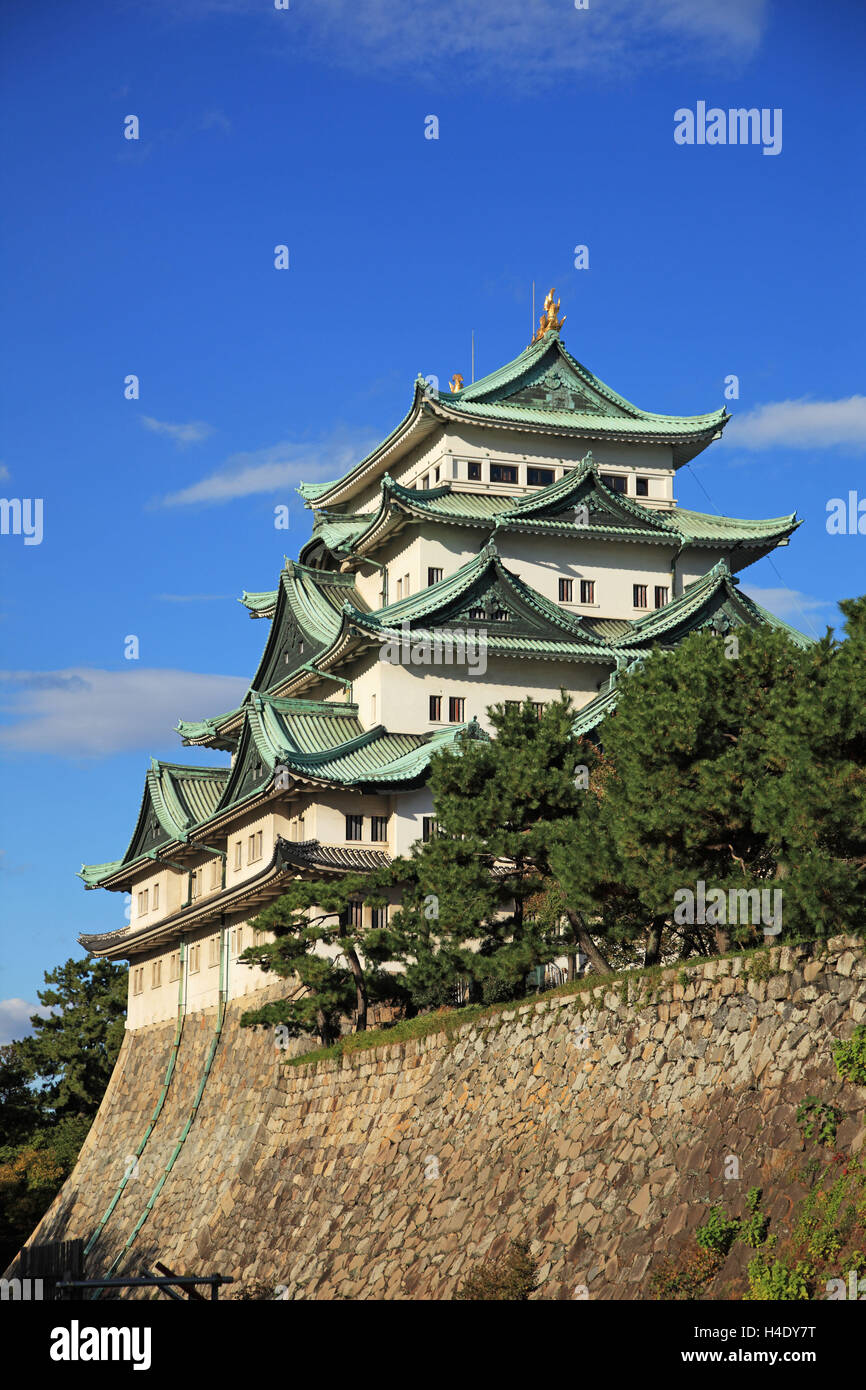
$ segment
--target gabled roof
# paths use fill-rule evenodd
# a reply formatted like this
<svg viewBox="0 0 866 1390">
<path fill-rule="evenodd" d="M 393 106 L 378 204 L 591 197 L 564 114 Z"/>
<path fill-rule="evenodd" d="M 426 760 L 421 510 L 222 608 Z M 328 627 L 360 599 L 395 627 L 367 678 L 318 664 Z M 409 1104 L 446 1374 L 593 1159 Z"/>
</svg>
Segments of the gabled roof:
<svg viewBox="0 0 866 1390">
<path fill-rule="evenodd" d="M 484 737 L 476 723 L 453 725 L 432 734 L 391 733 L 380 724 L 366 731 L 360 723 L 355 705 L 274 698 L 255 694 L 246 712 L 246 723 L 229 783 L 217 810 L 223 811 L 262 791 L 278 768 L 296 782 L 368 790 L 383 786 L 409 788 L 424 779 L 431 756 L 438 748 L 464 737 Z"/>
<path fill-rule="evenodd" d="M 591 453 L 557 481 L 518 497 L 453 490 L 450 484 L 427 490 L 406 488 L 385 474 L 380 484 L 380 507 L 364 529 L 343 552 L 356 560 L 375 551 L 386 538 L 410 524 L 431 521 L 490 530 L 559 535 L 580 539 L 626 541 L 668 545 L 680 550 L 690 545 L 728 549 L 757 547 L 763 553 L 781 542 L 800 524 L 794 515 L 758 520 L 717 517 L 685 509 L 648 507 L 605 486 Z M 585 517 L 577 513 L 580 506 L 587 508 Z"/>
<path fill-rule="evenodd" d="M 287 559 L 277 590 L 253 594 L 245 591 L 240 601 L 250 608 L 254 615 L 272 618 L 262 656 L 242 705 L 231 711 L 196 721 L 179 721 L 176 730 L 186 745 L 232 750 L 236 748 L 246 708 L 253 692 L 266 690 L 281 683 L 285 677 L 300 666 L 308 665 L 318 652 L 328 647 L 342 625 L 342 606 L 348 600 L 361 611 L 366 611 L 367 605 L 354 586 L 353 575 L 308 567 Z"/>
<path fill-rule="evenodd" d="M 720 560 L 714 567 L 677 597 L 663 607 L 648 614 L 632 624 L 630 631 L 617 636 L 617 645 L 628 652 L 636 648 L 647 650 L 656 644 L 675 646 L 689 633 L 703 627 L 725 632 L 740 625 L 753 626 L 765 625 L 785 631 L 798 646 L 811 646 L 812 640 L 758 605 L 739 588 L 739 580 L 734 576 L 725 560 Z"/>
<path fill-rule="evenodd" d="M 133 865 L 153 857 L 158 848 L 169 843 L 189 841 L 197 826 L 213 815 L 229 778 L 229 769 L 194 767 L 165 763 L 152 759 L 150 769 L 147 774 L 139 813 L 134 831 L 126 851 L 120 860 L 97 865 L 83 865 L 78 875 L 88 887 L 95 887 Z"/>
<path fill-rule="evenodd" d="M 463 641 L 468 665 L 475 659 L 470 653 L 481 650 L 514 658 L 598 662 L 612 667 L 617 662 L 618 650 L 596 633 L 585 619 L 549 601 L 503 565 L 494 541 L 489 541 L 474 558 L 437 583 L 374 612 L 362 613 L 348 603 L 344 605 L 342 628 L 328 649 L 317 656 L 315 668 L 299 668 L 284 682 L 283 693 L 297 692 L 316 684 L 323 673 L 330 675 L 345 666 L 347 660 L 372 646 L 398 646 L 410 631 L 413 644 L 430 644 L 432 661 L 442 644 Z M 443 647 L 443 662 L 449 663 Z"/>
<path fill-rule="evenodd" d="M 412 406 L 402 422 L 381 444 L 341 478 L 330 483 L 302 484 L 298 490 L 310 506 L 329 506 L 347 501 L 441 423 L 471 421 L 483 426 L 621 442 L 670 444 L 675 468 L 697 455 L 724 427 L 730 417 L 724 408 L 694 416 L 673 416 L 644 411 L 613 390 L 566 350 L 557 331 L 549 331 L 512 361 L 461 390 L 430 392 L 423 378 L 416 381 Z"/>
</svg>

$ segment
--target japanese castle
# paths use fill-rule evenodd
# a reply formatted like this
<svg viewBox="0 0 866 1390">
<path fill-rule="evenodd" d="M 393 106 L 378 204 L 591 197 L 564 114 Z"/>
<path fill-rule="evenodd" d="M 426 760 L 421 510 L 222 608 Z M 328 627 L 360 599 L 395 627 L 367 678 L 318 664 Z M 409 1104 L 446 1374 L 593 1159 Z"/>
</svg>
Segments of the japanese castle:
<svg viewBox="0 0 866 1390">
<path fill-rule="evenodd" d="M 532 343 L 511 362 L 468 386 L 458 374 L 445 392 L 419 376 L 407 415 L 378 447 L 335 481 L 301 485 L 299 491 L 312 514 L 312 536 L 267 592 L 243 592 L 241 603 L 266 630 L 263 655 L 240 707 L 177 725 L 182 744 L 213 750 L 212 768 L 151 761 L 132 838 L 121 859 L 82 867 L 84 885 L 131 895 L 130 924 L 106 934 L 79 937 L 94 956 L 130 961 L 129 1028 L 173 1018 L 179 1005 L 193 1013 L 270 984 L 259 968 L 236 963 L 241 950 L 256 944 L 251 921 L 296 876 L 313 878 L 372 868 L 433 833 L 433 807 L 426 781 L 432 753 L 469 737 L 487 737 L 489 705 L 529 698 L 539 709 L 565 689 L 578 709 L 577 729 L 589 734 L 615 702 L 615 673 L 657 645 L 670 648 L 699 627 L 724 632 L 743 624 L 787 627 L 740 591 L 736 573 L 787 541 L 799 524 L 794 514 L 757 521 L 708 515 L 676 505 L 676 472 L 720 437 L 729 417 L 724 408 L 697 416 L 671 416 L 642 411 L 605 384 L 566 350 L 552 290 Z"/>
</svg>

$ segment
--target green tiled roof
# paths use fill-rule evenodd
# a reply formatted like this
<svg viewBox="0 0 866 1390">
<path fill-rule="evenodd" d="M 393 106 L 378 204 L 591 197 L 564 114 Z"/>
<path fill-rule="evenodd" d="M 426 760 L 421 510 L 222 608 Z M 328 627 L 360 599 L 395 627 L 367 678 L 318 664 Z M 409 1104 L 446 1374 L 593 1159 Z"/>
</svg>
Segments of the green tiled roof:
<svg viewBox="0 0 866 1390">
<path fill-rule="evenodd" d="M 343 612 L 353 627 L 383 638 L 386 634 L 399 631 L 405 622 L 423 641 L 425 629 L 432 639 L 447 631 L 449 623 L 470 627 L 484 620 L 488 645 L 494 642 L 503 650 L 510 649 L 516 654 L 529 654 L 531 643 L 541 644 L 544 649 L 557 649 L 561 642 L 579 649 L 581 654 L 602 652 L 609 657 L 607 645 L 587 627 L 583 619 L 549 601 L 502 564 L 495 543 L 491 541 L 471 560 L 435 584 L 372 613 L 362 614 L 347 604 Z M 508 615 L 502 623 L 468 616 L 466 610 L 485 605 Z"/>
<path fill-rule="evenodd" d="M 238 601 L 248 609 L 252 617 L 257 617 L 271 610 L 275 606 L 278 590 L 251 592 L 244 590 Z"/>
<path fill-rule="evenodd" d="M 77 875 L 82 879 L 87 887 L 97 887 L 102 879 L 108 878 L 121 868 L 123 861 L 117 860 L 101 864 L 83 865 Z"/>
<path fill-rule="evenodd" d="M 675 644 L 689 632 L 702 626 L 719 625 L 766 625 L 783 630 L 800 646 L 809 646 L 812 640 L 763 609 L 738 588 L 738 581 L 732 574 L 725 560 L 720 560 L 710 571 L 662 608 L 650 613 L 633 623 L 631 630 L 617 637 L 617 646 L 627 650 L 637 648 L 649 649 L 654 643 Z"/>
<path fill-rule="evenodd" d="M 407 519 L 418 521 L 434 520 L 454 524 L 511 531 L 549 532 L 583 538 L 668 544 L 680 549 L 691 544 L 730 548 L 740 545 L 770 547 L 788 536 L 800 524 L 794 515 L 756 520 L 712 516 L 687 509 L 648 507 L 607 487 L 600 477 L 598 463 L 589 455 L 555 482 L 518 497 L 453 491 L 450 484 L 431 490 L 415 490 L 404 487 L 385 474 L 380 485 L 380 507 L 364 532 L 355 537 L 356 555 L 361 556 L 376 548 L 392 530 L 406 524 Z M 574 509 L 583 503 L 588 511 L 588 526 L 577 520 Z"/>
<path fill-rule="evenodd" d="M 424 421 L 426 429 L 444 420 L 474 420 L 493 425 L 596 438 L 670 443 L 674 451 L 676 466 L 700 452 L 730 419 L 724 407 L 698 415 L 666 415 L 640 409 L 607 385 L 565 349 L 558 332 L 551 331 L 509 363 L 459 391 L 428 392 L 422 379 L 416 381 L 412 407 L 400 425 L 380 445 L 340 478 L 329 484 L 301 484 L 298 490 L 310 505 L 345 499 L 347 485 L 368 478 L 372 466 L 392 455 L 401 438 L 415 436 Z"/>
<path fill-rule="evenodd" d="M 197 826 L 212 815 L 229 780 L 229 770 L 225 768 L 204 768 L 165 763 L 152 759 L 146 778 L 138 820 L 127 850 L 121 860 L 101 865 L 82 866 L 79 875 L 89 887 L 94 887 L 123 869 L 148 858 L 159 845 L 174 841 L 187 841 Z"/>
</svg>

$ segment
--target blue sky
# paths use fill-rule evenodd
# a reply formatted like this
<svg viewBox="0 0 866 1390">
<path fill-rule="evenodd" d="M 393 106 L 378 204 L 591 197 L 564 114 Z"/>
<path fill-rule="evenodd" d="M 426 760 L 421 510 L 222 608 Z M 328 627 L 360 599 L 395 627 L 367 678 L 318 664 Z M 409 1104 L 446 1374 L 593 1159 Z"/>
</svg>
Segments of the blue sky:
<svg viewBox="0 0 866 1390">
<path fill-rule="evenodd" d="M 753 517 L 797 511 L 806 521 L 789 546 L 750 569 L 744 583 L 775 611 L 809 632 L 838 622 L 836 600 L 866 591 L 866 536 L 826 533 L 828 499 L 865 493 L 862 60 L 866 14 L 858 0 L 823 7 L 801 0 L 594 0 L 582 11 L 566 0 L 464 0 L 460 5 L 393 0 L 293 0 L 285 11 L 264 0 L 164 0 L 48 6 L 9 0 L 3 12 L 2 422 L 0 488 L 6 498 L 43 499 L 42 543 L 2 534 L 0 746 L 2 773 L 0 1036 L 20 1035 L 45 970 L 81 951 L 75 936 L 122 923 L 122 897 L 82 889 L 76 869 L 123 853 L 135 820 L 148 757 L 206 760 L 181 746 L 171 726 L 231 707 L 255 667 L 267 632 L 235 602 L 242 588 L 273 588 L 284 552 L 295 555 L 311 529 L 296 482 L 338 475 L 403 417 L 416 373 L 468 374 L 473 329 L 478 376 L 516 355 L 530 338 L 530 283 L 561 295 L 567 347 L 608 383 L 648 410 L 694 414 L 722 405 L 726 376 L 740 379 L 728 436 L 678 476 L 681 505 Z M 675 144 L 675 110 L 707 107 L 782 110 L 782 146 Z M 291 530 L 274 530 L 274 506 L 289 504 Z M 274 269 L 274 246 L 289 246 L 289 270 Z M 123 398 L 127 375 L 140 377 L 140 399 Z M 589 269 L 574 269 L 575 246 L 589 247 Z M 139 638 L 139 660 L 124 660 L 126 636 Z M 128 115 L 139 118 L 139 140 L 123 138 Z"/>
</svg>

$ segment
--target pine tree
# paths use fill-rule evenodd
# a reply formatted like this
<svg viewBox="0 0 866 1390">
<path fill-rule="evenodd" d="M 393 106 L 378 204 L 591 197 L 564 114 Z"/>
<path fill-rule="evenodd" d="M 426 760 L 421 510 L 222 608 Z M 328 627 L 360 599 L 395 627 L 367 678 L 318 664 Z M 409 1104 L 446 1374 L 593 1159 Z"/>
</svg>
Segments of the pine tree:
<svg viewBox="0 0 866 1390">
<path fill-rule="evenodd" d="M 294 995 L 242 1014 L 242 1025 L 283 1024 L 291 1036 L 315 1032 L 323 1045 L 330 1045 L 340 1034 L 342 1017 L 352 1016 L 356 1032 L 366 1030 L 370 1002 L 406 1003 L 406 984 L 382 966 L 397 955 L 394 932 L 388 927 L 363 927 L 363 907 L 383 908 L 388 901 L 381 874 L 368 875 L 352 874 L 340 878 L 293 882 L 284 894 L 252 921 L 253 929 L 274 933 L 276 940 L 246 949 L 240 959 L 298 982 Z"/>
</svg>

